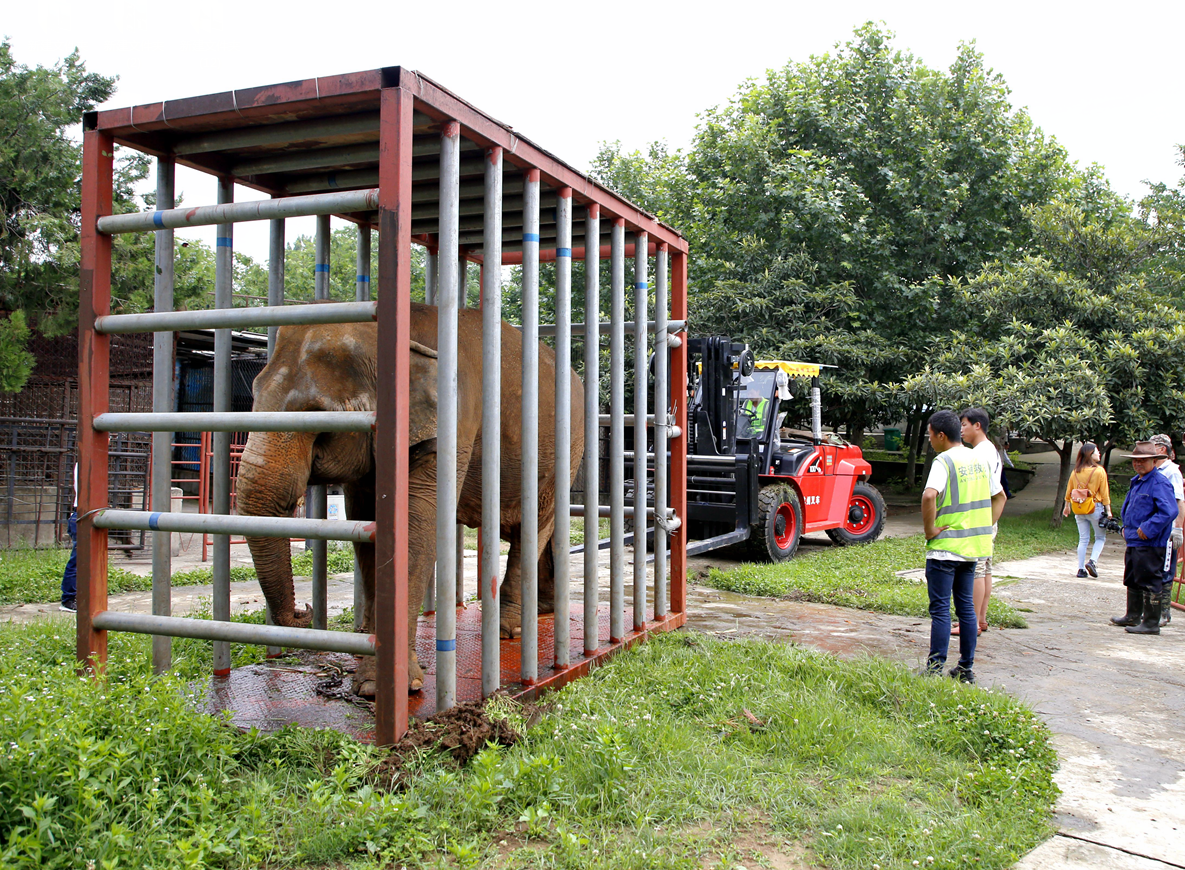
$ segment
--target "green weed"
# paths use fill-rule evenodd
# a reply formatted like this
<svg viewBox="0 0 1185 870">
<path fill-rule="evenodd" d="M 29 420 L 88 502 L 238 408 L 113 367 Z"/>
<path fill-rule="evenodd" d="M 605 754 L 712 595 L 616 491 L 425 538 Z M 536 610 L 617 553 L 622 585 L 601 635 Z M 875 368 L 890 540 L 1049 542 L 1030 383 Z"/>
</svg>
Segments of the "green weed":
<svg viewBox="0 0 1185 870">
<path fill-rule="evenodd" d="M 924 536 L 917 535 L 906 538 L 884 538 L 866 546 L 837 547 L 798 557 L 782 564 L 748 563 L 730 570 L 712 569 L 701 581 L 710 586 L 749 595 L 796 598 L 865 610 L 920 617 L 928 616 L 928 600 L 925 586 L 915 577 L 899 577 L 900 572 L 925 567 Z M 1057 531 L 1049 528 L 1051 509 L 1028 514 L 1002 517 L 995 546 L 996 561 L 1019 559 L 1077 546 L 1076 526 L 1066 522 Z M 1027 623 L 1013 607 L 995 597 L 989 604 L 988 623 L 1003 627 L 1027 627 Z"/>
<path fill-rule="evenodd" d="M 683 633 L 658 637 L 548 698 L 549 712 L 514 748 L 488 746 L 460 771 L 434 753 L 413 760 L 406 788 L 393 795 L 374 790 L 369 775 L 382 753 L 333 732 L 288 728 L 273 734 L 241 733 L 196 708 L 210 663 L 207 643 L 175 644 L 175 673 L 151 677 L 148 638 L 113 633 L 106 677 L 92 680 L 74 675 L 72 624 L 54 620 L 0 629 L 0 864 L 7 867 L 348 866 L 435 867 L 448 864 L 582 868 L 688 868 L 746 860 L 732 845 L 737 833 L 755 830 L 834 869 L 938 865 L 1005 868 L 1049 833 L 1055 759 L 1047 729 L 1015 699 L 945 680 L 915 678 L 899 665 L 874 658 L 845 662 L 801 648 L 761 641 L 725 642 Z"/>
</svg>

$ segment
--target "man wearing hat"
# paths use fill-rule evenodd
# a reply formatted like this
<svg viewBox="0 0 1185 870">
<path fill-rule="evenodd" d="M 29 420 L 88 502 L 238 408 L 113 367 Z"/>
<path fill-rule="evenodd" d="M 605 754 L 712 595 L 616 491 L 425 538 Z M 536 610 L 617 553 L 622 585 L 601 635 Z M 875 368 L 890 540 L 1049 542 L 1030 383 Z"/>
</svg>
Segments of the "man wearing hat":
<svg viewBox="0 0 1185 870">
<path fill-rule="evenodd" d="M 1165 573 L 1164 582 L 1161 593 L 1161 607 L 1160 626 L 1163 627 L 1171 621 L 1171 589 L 1182 544 L 1183 531 L 1182 527 L 1185 520 L 1185 485 L 1180 468 L 1174 461 L 1175 457 L 1170 437 L 1165 434 L 1156 434 L 1149 440 L 1160 448 L 1163 455 L 1156 460 L 1157 471 L 1167 477 L 1172 485 L 1178 511 L 1171 532 L 1172 553 L 1169 566 Z"/>
<path fill-rule="evenodd" d="M 1136 476 L 1132 478 L 1129 491 L 1124 503 L 1122 517 L 1126 547 L 1124 559 L 1124 584 L 1127 590 L 1126 615 L 1110 619 L 1112 623 L 1125 627 L 1127 632 L 1139 634 L 1159 634 L 1161 609 L 1160 595 L 1171 554 L 1170 534 L 1178 512 L 1172 486 L 1167 477 L 1156 471 L 1155 463 L 1161 452 L 1160 448 L 1149 440 L 1136 443 L 1132 454 L 1126 454 L 1132 461 Z"/>
</svg>

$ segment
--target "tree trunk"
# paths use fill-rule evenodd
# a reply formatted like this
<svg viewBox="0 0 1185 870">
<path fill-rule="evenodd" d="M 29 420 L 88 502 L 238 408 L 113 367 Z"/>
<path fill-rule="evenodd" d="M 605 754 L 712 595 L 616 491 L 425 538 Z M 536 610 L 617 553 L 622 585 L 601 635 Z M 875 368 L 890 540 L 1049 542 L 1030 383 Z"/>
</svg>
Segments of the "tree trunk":
<svg viewBox="0 0 1185 870">
<path fill-rule="evenodd" d="M 919 410 L 915 411 L 912 418 L 913 428 L 913 435 L 907 446 L 906 478 L 909 488 L 914 488 L 917 484 L 916 475 L 918 458 L 925 433 L 922 416 Z"/>
<path fill-rule="evenodd" d="M 865 431 L 863 426 L 849 426 L 850 434 L 849 442 L 855 445 L 855 446 L 863 448 L 864 432 Z"/>
<path fill-rule="evenodd" d="M 1058 485 L 1055 492 L 1054 508 L 1050 523 L 1050 529 L 1059 529 L 1063 521 L 1062 511 L 1065 503 L 1064 494 L 1070 476 L 1073 457 L 1073 448 L 1074 442 L 1072 438 L 1063 441 L 1061 447 L 1054 441 L 1047 442 L 1059 453 L 1060 459 Z"/>
</svg>

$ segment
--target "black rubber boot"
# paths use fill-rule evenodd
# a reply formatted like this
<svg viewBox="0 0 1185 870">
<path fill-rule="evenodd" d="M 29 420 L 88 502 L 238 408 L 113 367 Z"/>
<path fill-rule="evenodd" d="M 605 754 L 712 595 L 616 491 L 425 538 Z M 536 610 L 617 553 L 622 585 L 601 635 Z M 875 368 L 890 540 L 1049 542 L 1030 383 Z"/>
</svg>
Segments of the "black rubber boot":
<svg viewBox="0 0 1185 870">
<path fill-rule="evenodd" d="M 1145 604 L 1141 621 L 1138 625 L 1125 627 L 1127 633 L 1159 635 L 1160 631 L 1159 622 L 1162 608 L 1159 593 L 1147 592 L 1145 596 Z"/>
<path fill-rule="evenodd" d="M 1126 611 L 1124 617 L 1112 617 L 1110 620 L 1114 625 L 1124 627 L 1137 625 L 1141 621 L 1141 617 L 1144 607 L 1142 587 L 1126 587 L 1127 596 Z"/>
<path fill-rule="evenodd" d="M 1171 604 L 1172 588 L 1172 583 L 1166 583 L 1162 589 L 1160 596 L 1161 612 L 1158 626 L 1163 627 L 1167 625 L 1171 622 L 1171 614 L 1172 608 Z"/>
</svg>

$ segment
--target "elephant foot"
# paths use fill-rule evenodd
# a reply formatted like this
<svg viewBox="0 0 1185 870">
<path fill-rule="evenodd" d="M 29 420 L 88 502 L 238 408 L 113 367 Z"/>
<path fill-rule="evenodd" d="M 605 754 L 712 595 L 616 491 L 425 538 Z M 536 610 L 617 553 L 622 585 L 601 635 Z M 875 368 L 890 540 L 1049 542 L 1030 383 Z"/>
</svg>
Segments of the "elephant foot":
<svg viewBox="0 0 1185 870">
<path fill-rule="evenodd" d="M 516 603 L 509 603 L 503 600 L 500 610 L 500 634 L 502 638 L 512 639 L 521 636 L 521 606 Z"/>
<path fill-rule="evenodd" d="M 372 656 L 361 656 L 356 657 L 358 664 L 352 679 L 352 689 L 359 697 L 372 698 L 376 695 L 376 659 Z M 409 692 L 418 692 L 424 687 L 424 675 L 414 656 L 409 663 Z"/>
<path fill-rule="evenodd" d="M 555 612 L 554 602 L 551 598 L 546 599 L 540 598 L 538 602 L 537 612 L 540 614 L 551 614 Z"/>
</svg>

